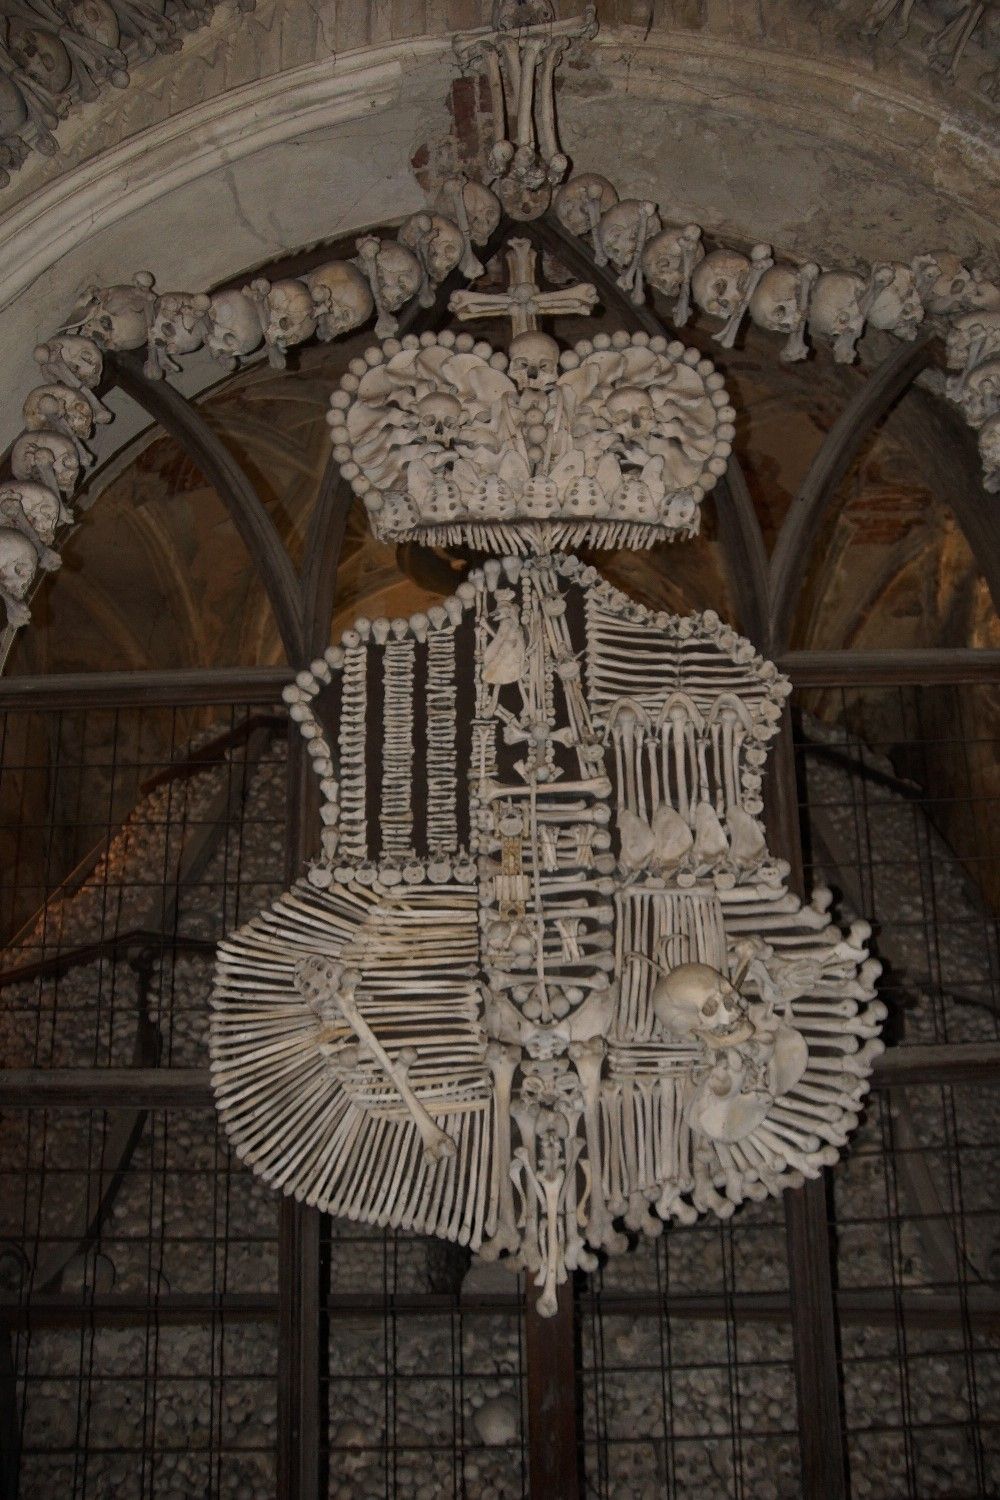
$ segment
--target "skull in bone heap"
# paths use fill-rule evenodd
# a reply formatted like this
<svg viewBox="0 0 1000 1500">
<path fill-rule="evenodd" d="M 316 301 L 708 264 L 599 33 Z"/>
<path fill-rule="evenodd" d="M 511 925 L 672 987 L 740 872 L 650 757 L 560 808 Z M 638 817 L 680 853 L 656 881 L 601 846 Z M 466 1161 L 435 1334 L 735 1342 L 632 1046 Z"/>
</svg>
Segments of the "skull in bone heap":
<svg viewBox="0 0 1000 1500">
<path fill-rule="evenodd" d="M 1000 493 L 1000 412 L 987 420 L 979 430 L 978 444 L 981 461 L 983 466 L 984 486 L 988 493 Z"/>
<path fill-rule="evenodd" d="M 381 298 L 386 309 L 390 312 L 397 312 L 419 292 L 422 276 L 419 260 L 405 247 L 393 241 L 386 240 L 381 242 L 374 262 Z"/>
<path fill-rule="evenodd" d="M 25 426 L 29 431 L 40 431 L 50 428 L 60 431 L 69 437 L 87 438 L 93 430 L 93 415 L 90 404 L 78 391 L 61 384 L 52 384 L 34 388 L 24 402 L 23 415 Z"/>
<path fill-rule="evenodd" d="M 37 346 L 34 352 L 35 359 L 49 379 L 54 382 L 78 383 L 81 387 L 92 390 L 100 383 L 103 371 L 103 357 L 100 349 L 92 339 L 74 334 L 60 333 Z"/>
<path fill-rule="evenodd" d="M 717 1037 L 724 1029 L 741 1030 L 748 1037 L 751 1031 L 748 1025 L 740 1025 L 742 1010 L 738 994 L 725 976 L 707 964 L 695 962 L 680 965 L 663 974 L 654 985 L 651 996 L 653 1012 L 665 1035 L 671 1041 L 689 1043 L 696 1041 L 706 1027 Z"/>
<path fill-rule="evenodd" d="M 860 274 L 844 271 L 827 271 L 819 275 L 810 305 L 809 326 L 811 332 L 832 343 L 835 363 L 852 363 L 855 357 L 857 341 L 863 332 L 865 321 L 864 297 L 868 282 Z"/>
<path fill-rule="evenodd" d="M 572 234 L 582 236 L 592 231 L 604 215 L 618 203 L 618 192 L 607 179 L 597 173 L 580 173 L 557 189 L 554 198 L 554 210 L 562 225 Z"/>
<path fill-rule="evenodd" d="M 986 280 L 978 270 L 968 268 L 952 252 L 931 252 L 914 258 L 911 264 L 924 307 L 932 315 L 939 316 L 972 311 L 1000 308 L 1000 288 Z"/>
<path fill-rule="evenodd" d="M 5 602 L 8 626 L 15 628 L 26 625 L 31 617 L 23 601 L 35 577 L 38 566 L 36 552 L 29 538 L 14 528 L 1 527 L 0 532 L 0 596 Z"/>
<path fill-rule="evenodd" d="M 601 221 L 600 236 L 604 251 L 608 258 L 617 269 L 624 270 L 630 266 L 643 245 L 661 229 L 661 222 L 653 204 L 643 200 L 625 199 L 612 206 L 603 216 Z"/>
<path fill-rule="evenodd" d="M 240 357 L 248 355 L 258 348 L 262 340 L 261 322 L 254 303 L 242 290 L 226 290 L 212 296 L 208 316 L 208 330 L 205 342 L 210 355 L 228 368 L 232 368 Z"/>
<path fill-rule="evenodd" d="M 799 295 L 801 276 L 799 269 L 791 265 L 779 263 L 765 271 L 751 297 L 749 305 L 750 317 L 756 326 L 771 332 L 790 334 L 799 324 L 802 316 Z"/>
<path fill-rule="evenodd" d="M 508 374 L 521 393 L 527 390 L 549 390 L 554 386 L 558 377 L 559 361 L 559 348 L 555 340 L 548 335 L 537 331 L 518 334 L 510 343 Z"/>
<path fill-rule="evenodd" d="M 164 351 L 167 355 L 175 356 L 193 353 L 203 345 L 206 333 L 206 319 L 211 306 L 211 298 L 205 294 L 178 292 L 157 296 L 149 337 L 150 345 Z"/>
<path fill-rule="evenodd" d="M 115 12 L 107 0 L 79 0 L 70 5 L 67 13 L 70 24 L 83 35 L 109 49 L 118 48 L 120 37 L 120 30 Z"/>
<path fill-rule="evenodd" d="M 915 338 L 919 327 L 924 317 L 924 308 L 913 270 L 903 263 L 891 262 L 884 264 L 893 271 L 892 280 L 875 295 L 869 308 L 867 320 L 870 327 L 890 332 L 900 339 L 911 340 Z"/>
<path fill-rule="evenodd" d="M 135 275 L 133 285 L 117 285 L 106 288 L 90 288 L 68 326 L 78 331 L 81 336 L 92 340 L 103 351 L 123 351 L 137 349 L 146 345 L 149 327 L 153 314 L 153 276 L 146 271 Z"/>
<path fill-rule="evenodd" d="M 485 245 L 498 227 L 502 211 L 500 200 L 493 191 L 478 181 L 455 178 L 443 187 L 436 204 L 436 212 L 446 218 L 459 218 L 464 210 L 471 240 L 477 246 Z"/>
<path fill-rule="evenodd" d="M 65 92 L 72 79 L 72 62 L 64 45 L 54 33 L 39 27 L 32 26 L 15 18 L 9 22 L 8 43 L 11 57 L 28 78 L 55 96 Z"/>
<path fill-rule="evenodd" d="M 302 343 L 315 332 L 316 322 L 312 298 L 309 288 L 303 281 L 287 278 L 272 283 L 263 278 L 256 278 L 246 291 L 257 307 L 262 330 L 272 364 L 279 368 L 283 367 L 285 355 L 289 347 Z"/>
<path fill-rule="evenodd" d="M 979 427 L 1000 409 L 1000 358 L 989 360 L 973 369 L 962 383 L 949 390 L 949 394 L 961 407 L 966 420 L 972 427 Z"/>
<path fill-rule="evenodd" d="M 949 370 L 964 371 L 1000 353 L 1000 311 L 978 311 L 961 315 L 949 324 L 946 345 L 946 360 Z"/>
<path fill-rule="evenodd" d="M 423 260 L 430 281 L 438 284 L 446 279 L 462 260 L 464 249 L 464 240 L 460 229 L 453 221 L 439 214 L 420 213 L 412 216 L 401 226 L 398 238 L 401 243 Z"/>
<path fill-rule="evenodd" d="M 333 261 L 308 274 L 304 279 L 311 293 L 316 320 L 317 337 L 324 343 L 366 323 L 374 309 L 370 288 L 358 268 L 349 262 Z"/>
<path fill-rule="evenodd" d="M 71 494 L 77 483 L 81 466 L 76 446 L 72 439 L 61 433 L 44 430 L 24 433 L 16 440 L 11 453 L 11 467 L 15 478 L 36 481 L 65 495 Z"/>
<path fill-rule="evenodd" d="M 415 408 L 420 434 L 429 442 L 448 448 L 458 434 L 462 418 L 463 408 L 458 398 L 446 392 L 432 392 L 418 401 Z"/>
<path fill-rule="evenodd" d="M 648 240 L 643 253 L 643 268 L 645 277 L 649 284 L 666 296 L 676 296 L 681 290 L 695 266 L 706 257 L 701 241 L 701 228 L 694 223 L 681 227 L 668 226 Z"/>
<path fill-rule="evenodd" d="M 622 439 L 635 441 L 651 434 L 655 420 L 655 412 L 649 393 L 637 387 L 624 386 L 613 392 L 606 403 L 606 414 L 609 425 Z"/>
<path fill-rule="evenodd" d="M 9 481 L 0 485 L 0 521 L 5 526 L 18 526 L 18 511 L 35 534 L 42 545 L 48 548 L 54 542 L 56 529 L 64 513 L 58 497 L 42 485 L 29 481 Z"/>
<path fill-rule="evenodd" d="M 708 315 L 726 320 L 730 318 L 742 302 L 752 264 L 746 256 L 733 250 L 719 249 L 708 253 L 693 270 L 691 285 L 694 302 Z"/>
</svg>

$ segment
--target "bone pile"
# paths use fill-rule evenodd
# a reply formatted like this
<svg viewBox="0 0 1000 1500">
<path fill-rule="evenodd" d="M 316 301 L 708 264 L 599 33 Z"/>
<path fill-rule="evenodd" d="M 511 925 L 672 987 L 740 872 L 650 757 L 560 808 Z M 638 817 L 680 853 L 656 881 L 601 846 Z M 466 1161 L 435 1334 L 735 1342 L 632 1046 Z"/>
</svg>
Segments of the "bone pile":
<svg viewBox="0 0 1000 1500">
<path fill-rule="evenodd" d="M 829 922 L 827 892 L 805 907 L 786 887 L 787 866 L 770 855 L 760 820 L 762 771 L 789 684 L 713 613 L 682 619 L 635 605 L 573 556 L 547 554 L 487 561 L 431 616 L 358 622 L 285 695 L 323 784 L 325 853 L 287 895 L 220 945 L 211 1027 L 213 1076 L 220 1113 L 241 1157 L 273 1185 L 337 1215 L 450 1238 L 533 1276 L 546 1315 L 570 1269 L 594 1267 L 596 1251 L 623 1251 L 629 1230 L 655 1236 L 665 1221 L 731 1215 L 741 1203 L 779 1193 L 834 1163 L 858 1117 L 886 1008 L 872 996 L 879 965 L 866 958 L 867 925 L 842 933 Z M 471 702 L 442 699 L 458 791 L 452 833 L 423 789 L 447 742 L 417 699 L 442 692 L 445 669 L 457 690 L 471 663 Z M 378 700 L 394 722 L 392 758 L 360 684 L 385 683 Z M 352 802 L 368 810 L 362 849 L 354 821 L 338 846 L 337 823 L 348 797 L 347 768 Z M 358 738 L 379 752 L 359 759 Z"/>
</svg>

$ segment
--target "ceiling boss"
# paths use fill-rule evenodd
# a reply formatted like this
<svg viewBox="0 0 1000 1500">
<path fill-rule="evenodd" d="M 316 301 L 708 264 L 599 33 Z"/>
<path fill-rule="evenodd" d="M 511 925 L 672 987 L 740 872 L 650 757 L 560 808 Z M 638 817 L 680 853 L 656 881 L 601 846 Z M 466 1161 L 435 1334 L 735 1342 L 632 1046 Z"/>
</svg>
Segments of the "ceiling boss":
<svg viewBox="0 0 1000 1500">
<path fill-rule="evenodd" d="M 866 924 L 843 934 L 829 922 L 827 891 L 803 907 L 767 846 L 761 792 L 768 742 L 777 732 L 789 683 L 713 612 L 683 618 L 637 606 L 571 553 L 573 547 L 645 547 L 698 532 L 701 500 L 727 468 L 735 414 L 712 363 L 676 341 L 621 330 L 561 348 L 540 320 L 589 314 L 598 296 L 589 284 L 541 291 L 533 246 L 516 236 L 508 242 L 506 293 L 455 292 L 449 305 L 458 326 L 433 334 L 385 338 L 352 363 L 330 403 L 334 452 L 381 539 L 472 547 L 488 557 L 446 601 L 408 619 L 361 620 L 285 693 L 321 780 L 322 855 L 292 890 L 220 946 L 212 1026 L 213 1072 L 219 1110 L 241 1156 L 277 1187 L 334 1214 L 449 1238 L 534 1277 L 543 1314 L 555 1312 L 557 1285 L 640 1234 L 775 1194 L 832 1164 L 856 1122 L 886 1010 L 872 995 L 879 965 L 865 956 Z M 509 217 L 541 214 L 568 164 L 555 139 L 553 73 L 570 36 L 590 33 L 592 17 L 553 26 L 541 7 L 498 5 L 495 33 L 470 43 L 504 101 L 489 167 Z M 510 319 L 510 347 L 497 350 L 460 327 L 467 320 Z M 618 252 L 625 280 L 639 274 L 647 224 Z"/>
</svg>

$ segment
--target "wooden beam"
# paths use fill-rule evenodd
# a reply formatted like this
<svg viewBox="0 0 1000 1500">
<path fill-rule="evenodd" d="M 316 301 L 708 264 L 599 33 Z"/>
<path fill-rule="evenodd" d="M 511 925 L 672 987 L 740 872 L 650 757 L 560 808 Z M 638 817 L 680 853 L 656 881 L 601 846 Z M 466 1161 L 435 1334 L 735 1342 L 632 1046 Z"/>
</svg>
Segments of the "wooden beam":
<svg viewBox="0 0 1000 1500">
<path fill-rule="evenodd" d="M 214 1108 L 209 1069 L 199 1068 L 141 1068 L 117 1067 L 113 1068 L 0 1069 L 0 1107 L 43 1108 L 86 1108 L 99 1109 L 122 1108 Z"/>
<path fill-rule="evenodd" d="M 953 1086 L 994 1084 L 1000 1081 L 1000 1044 L 993 1041 L 946 1045 L 907 1045 L 890 1048 L 878 1059 L 872 1081 L 872 1086 L 879 1089 L 928 1084 Z"/>
<path fill-rule="evenodd" d="M 111 707 L 198 706 L 206 704 L 278 704 L 283 687 L 293 679 L 292 667 L 236 668 L 58 674 L 0 678 L 0 711 L 51 711 L 81 707 Z"/>
<path fill-rule="evenodd" d="M 845 651 L 791 651 L 779 656 L 776 662 L 797 688 L 820 686 L 863 687 L 912 684 L 922 685 L 993 682 L 1000 681 L 1000 649 L 936 648 L 923 650 Z"/>
<path fill-rule="evenodd" d="M 578 1500 L 582 1493 L 576 1425 L 576 1369 L 573 1279 L 567 1280 L 558 1290 L 558 1308 L 554 1317 L 542 1318 L 534 1307 L 538 1293 L 529 1277 L 525 1297 L 525 1343 L 527 1378 L 529 1481 L 530 1494 L 550 1500 Z"/>
</svg>

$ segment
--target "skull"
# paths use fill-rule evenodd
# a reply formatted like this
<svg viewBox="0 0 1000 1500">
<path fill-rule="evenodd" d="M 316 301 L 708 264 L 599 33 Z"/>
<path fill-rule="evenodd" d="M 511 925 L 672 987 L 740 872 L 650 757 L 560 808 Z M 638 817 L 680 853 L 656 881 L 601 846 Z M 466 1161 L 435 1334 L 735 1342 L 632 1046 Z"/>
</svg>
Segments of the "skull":
<svg viewBox="0 0 1000 1500">
<path fill-rule="evenodd" d="M 107 0 L 77 0 L 68 9 L 68 19 L 73 28 L 86 37 L 110 49 L 118 48 L 120 31 L 115 13 Z"/>
<path fill-rule="evenodd" d="M 233 366 L 238 358 L 250 354 L 260 345 L 262 338 L 261 323 L 253 302 L 243 291 L 227 290 L 211 296 L 208 316 L 209 326 L 205 344 L 213 357 L 229 367 Z"/>
<path fill-rule="evenodd" d="M 751 269 L 751 261 L 745 256 L 733 250 L 720 249 L 711 252 L 702 259 L 693 271 L 691 284 L 694 301 L 705 312 L 713 317 L 729 319 L 741 303 Z"/>
<path fill-rule="evenodd" d="M 640 235 L 644 242 L 660 230 L 661 222 L 653 204 L 634 199 L 627 199 L 619 202 L 606 211 L 601 220 L 600 236 L 603 248 L 609 260 L 620 270 L 629 267 L 640 249 Z"/>
<path fill-rule="evenodd" d="M 464 251 L 464 240 L 460 229 L 453 221 L 440 214 L 415 214 L 404 223 L 399 232 L 399 242 L 422 258 L 429 278 L 435 284 L 442 282 L 461 262 Z"/>
<path fill-rule="evenodd" d="M 799 299 L 800 273 L 796 267 L 780 263 L 768 269 L 761 278 L 750 299 L 749 310 L 751 318 L 756 326 L 769 331 L 781 333 L 790 333 L 799 325 L 801 314 Z"/>
<path fill-rule="evenodd" d="M 116 351 L 138 349 L 146 344 L 151 313 L 153 276 L 146 272 L 137 274 L 132 285 L 117 285 L 106 288 L 91 288 L 85 295 L 85 299 L 68 326 L 78 330 L 80 335 L 93 341 L 103 351 Z"/>
<path fill-rule="evenodd" d="M 425 439 L 448 447 L 457 435 L 462 417 L 462 406 L 457 397 L 445 392 L 433 392 L 418 401 L 415 408 L 420 432 Z"/>
<path fill-rule="evenodd" d="M 855 356 L 855 347 L 865 324 L 864 297 L 867 287 L 866 279 L 857 274 L 844 271 L 826 271 L 818 277 L 810 307 L 809 329 L 833 342 L 834 360 L 839 363 L 851 363 Z"/>
<path fill-rule="evenodd" d="M 64 94 L 72 79 L 72 63 L 68 52 L 57 36 L 51 32 L 14 19 L 9 23 L 8 40 L 10 53 L 16 63 L 31 80 L 53 95 Z"/>
<path fill-rule="evenodd" d="M 892 262 L 887 264 L 893 273 L 892 280 L 874 296 L 868 311 L 868 322 L 871 327 L 891 332 L 897 337 L 910 340 L 916 337 L 917 330 L 924 317 L 924 310 L 914 273 L 910 267 L 902 263 Z"/>
<path fill-rule="evenodd" d="M 984 473 L 984 487 L 990 493 L 1000 493 L 1000 414 L 991 417 L 984 423 L 979 432 L 978 445 Z"/>
<path fill-rule="evenodd" d="M 351 262 L 335 261 L 316 269 L 304 278 L 312 296 L 314 310 L 317 316 L 317 335 L 322 342 L 329 341 L 365 323 L 372 314 L 374 306 L 370 290 L 360 271 Z"/>
<path fill-rule="evenodd" d="M 25 432 L 16 441 L 11 452 L 11 467 L 15 478 L 36 481 L 65 495 L 71 494 L 79 478 L 80 461 L 75 444 L 67 435 L 52 431 Z"/>
<path fill-rule="evenodd" d="M 508 374 L 519 390 L 547 390 L 555 384 L 558 376 L 559 348 L 554 339 L 543 333 L 535 331 L 517 335 L 510 344 Z"/>
<path fill-rule="evenodd" d="M 75 390 L 62 384 L 52 384 L 34 388 L 24 402 L 23 413 L 25 427 L 30 431 L 40 431 L 48 427 L 54 427 L 68 435 L 85 438 L 93 431 L 93 414 L 89 402 Z"/>
<path fill-rule="evenodd" d="M 77 335 L 60 333 L 35 348 L 35 358 L 49 379 L 55 381 L 65 379 L 67 370 L 84 388 L 93 389 L 99 384 L 103 369 L 103 359 L 100 348 L 91 339 Z"/>
<path fill-rule="evenodd" d="M 478 521 L 505 521 L 511 519 L 516 513 L 517 505 L 510 487 L 497 475 L 488 475 L 481 478 L 467 493 L 466 501 L 469 514 Z"/>
<path fill-rule="evenodd" d="M 948 328 L 946 348 L 946 361 L 949 369 L 962 371 L 996 355 L 1000 355 L 1000 312 L 985 311 L 966 313 L 956 318 Z"/>
<path fill-rule="evenodd" d="M 386 240 L 381 242 L 375 263 L 381 300 L 388 311 L 397 312 L 418 293 L 421 281 L 421 270 L 418 260 L 406 247 L 395 242 Z"/>
<path fill-rule="evenodd" d="M 566 493 L 564 508 L 567 514 L 575 517 L 592 518 L 606 514 L 609 509 L 608 502 L 596 478 L 585 476 L 579 476 L 572 481 Z"/>
<path fill-rule="evenodd" d="M 649 435 L 654 425 L 655 411 L 648 393 L 638 388 L 625 386 L 615 391 L 607 401 L 606 410 L 610 426 L 624 439 L 634 439 Z"/>
<path fill-rule="evenodd" d="M 174 355 L 190 354 L 200 348 L 205 338 L 206 318 L 211 306 L 211 300 L 207 295 L 180 292 L 158 296 L 155 303 L 155 311 L 149 334 L 150 343 Z"/>
<path fill-rule="evenodd" d="M 456 177 L 445 183 L 435 205 L 437 213 L 442 216 L 457 219 L 460 225 L 464 213 L 471 241 L 478 246 L 486 245 L 498 226 L 502 210 L 500 200 L 493 191 L 480 182 Z"/>
<path fill-rule="evenodd" d="M 261 277 L 253 281 L 247 290 L 250 297 L 256 302 L 265 340 L 274 363 L 281 367 L 288 347 L 304 342 L 315 332 L 316 322 L 310 290 L 304 282 L 296 279 L 283 279 L 270 283 Z"/>
<path fill-rule="evenodd" d="M 949 393 L 961 407 L 966 420 L 972 427 L 978 427 L 1000 410 L 1000 358 L 994 358 L 974 368 L 957 390 L 951 382 Z"/>
<path fill-rule="evenodd" d="M 16 529 L 4 527 L 0 529 L 0 591 L 5 597 L 8 625 L 15 628 L 29 622 L 29 613 L 22 603 L 36 575 L 38 564 L 36 552 L 29 538 Z"/>
<path fill-rule="evenodd" d="M 665 1034 L 670 1040 L 690 1042 L 703 1035 L 717 1042 L 735 1041 L 740 1034 L 746 1040 L 753 1030 L 744 1014 L 739 995 L 724 975 L 707 964 L 692 962 L 675 967 L 656 982 L 651 997 L 653 1011 Z"/>
<path fill-rule="evenodd" d="M 659 513 L 656 501 L 648 485 L 636 475 L 625 476 L 611 497 L 611 511 L 615 519 L 622 520 L 652 522 L 658 519 Z"/>
<path fill-rule="evenodd" d="M 603 215 L 618 203 L 617 189 L 605 178 L 595 173 L 581 173 L 559 188 L 554 197 L 554 210 L 561 223 L 572 234 L 582 236 L 593 230 Z"/>
<path fill-rule="evenodd" d="M 667 227 L 648 240 L 643 253 L 643 269 L 646 280 L 657 290 L 667 296 L 675 296 L 681 291 L 695 265 L 705 258 L 705 252 L 701 244 L 701 231 L 699 226 L 691 224 L 681 228 Z"/>
<path fill-rule="evenodd" d="M 557 487 L 554 481 L 541 475 L 537 475 L 528 479 L 525 485 L 521 500 L 522 513 L 529 519 L 538 520 L 549 520 L 560 512 Z"/>
<path fill-rule="evenodd" d="M 9 481 L 0 485 L 0 520 L 4 526 L 16 523 L 18 510 L 22 514 L 44 545 L 52 545 L 61 513 L 59 498 L 42 485 L 28 481 L 14 482 Z"/>
<path fill-rule="evenodd" d="M 933 252 L 915 257 L 912 266 L 917 286 L 927 311 L 937 316 L 979 310 L 1000 308 L 1000 288 L 986 281 L 978 271 L 967 268 L 956 255 L 949 252 Z"/>
</svg>

